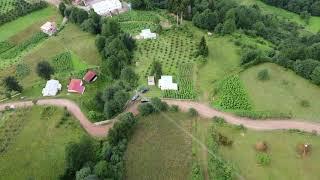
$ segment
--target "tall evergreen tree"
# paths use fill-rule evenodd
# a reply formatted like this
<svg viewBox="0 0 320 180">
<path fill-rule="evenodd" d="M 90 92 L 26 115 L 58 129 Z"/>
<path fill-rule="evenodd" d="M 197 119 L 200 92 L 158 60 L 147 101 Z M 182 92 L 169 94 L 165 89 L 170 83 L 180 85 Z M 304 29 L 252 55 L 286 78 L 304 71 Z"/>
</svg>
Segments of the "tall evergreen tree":
<svg viewBox="0 0 320 180">
<path fill-rule="evenodd" d="M 198 55 L 200 55 L 204 57 L 207 57 L 208 55 L 208 47 L 206 43 L 206 41 L 204 35 L 201 39 L 201 40 L 198 47 Z"/>
</svg>

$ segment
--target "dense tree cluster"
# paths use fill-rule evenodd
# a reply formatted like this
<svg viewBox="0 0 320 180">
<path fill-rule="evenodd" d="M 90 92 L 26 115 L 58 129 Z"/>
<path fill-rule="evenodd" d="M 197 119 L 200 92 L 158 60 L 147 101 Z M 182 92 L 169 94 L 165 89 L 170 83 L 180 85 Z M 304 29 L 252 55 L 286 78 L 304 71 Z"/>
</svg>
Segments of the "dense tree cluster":
<svg viewBox="0 0 320 180">
<path fill-rule="evenodd" d="M 298 13 L 299 14 L 304 13 L 308 13 L 315 16 L 320 16 L 320 1 L 318 0 L 261 0 L 264 2 L 270 5 L 282 8 L 292 12 Z"/>
<path fill-rule="evenodd" d="M 146 103 L 140 104 L 138 108 L 140 115 L 145 116 L 149 115 L 156 112 L 167 111 L 169 107 L 167 103 L 166 102 L 162 102 L 160 98 L 155 97 L 150 99 L 152 100 L 148 103 Z"/>
<path fill-rule="evenodd" d="M 7 76 L 9 77 L 5 77 L 3 80 L 3 83 L 5 87 L 8 92 L 14 91 L 18 92 L 22 92 L 23 88 L 19 83 L 16 78 L 12 76 Z"/>
<path fill-rule="evenodd" d="M 66 162 L 66 166 L 65 173 L 59 178 L 62 180 L 67 180 L 74 179 L 78 180 L 95 179 L 112 179 L 117 180 L 124 179 L 124 155 L 127 145 L 128 140 L 132 134 L 135 125 L 137 121 L 132 113 L 127 113 L 120 116 L 118 120 L 108 134 L 107 141 L 101 142 L 99 146 L 90 139 L 88 137 L 84 137 L 77 143 L 71 143 L 67 145 L 66 150 L 66 154 L 65 158 Z"/>
<path fill-rule="evenodd" d="M 4 24 L 5 23 L 16 19 L 21 16 L 25 15 L 33 11 L 41 9 L 45 7 L 47 7 L 47 3 L 43 1 L 35 2 L 30 3 L 24 0 L 17 0 L 19 1 L 14 1 L 9 5 L 13 7 L 9 9 L 11 10 L 2 11 L 2 13 L 0 10 L 0 25 Z M 0 7 L 3 8 L 7 8 L 5 7 Z"/>
</svg>

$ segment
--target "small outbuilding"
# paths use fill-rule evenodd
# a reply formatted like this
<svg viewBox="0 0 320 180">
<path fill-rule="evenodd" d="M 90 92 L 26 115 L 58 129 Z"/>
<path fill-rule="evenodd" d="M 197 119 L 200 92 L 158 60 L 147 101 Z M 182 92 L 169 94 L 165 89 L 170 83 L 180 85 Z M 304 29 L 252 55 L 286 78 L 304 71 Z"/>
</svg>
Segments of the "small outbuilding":
<svg viewBox="0 0 320 180">
<path fill-rule="evenodd" d="M 47 22 L 43 25 L 42 25 L 40 29 L 41 29 L 41 31 L 49 35 L 50 36 L 51 36 L 57 32 L 57 27 L 55 22 Z"/>
<path fill-rule="evenodd" d="M 148 85 L 151 86 L 155 85 L 155 81 L 154 76 L 148 76 Z"/>
<path fill-rule="evenodd" d="M 68 87 L 68 92 L 75 93 L 83 94 L 85 90 L 85 86 L 84 88 L 83 83 L 81 79 L 72 79 L 69 84 Z"/>
<path fill-rule="evenodd" d="M 157 36 L 156 33 L 152 33 L 150 29 L 144 29 L 144 31 L 143 29 L 139 35 L 142 39 L 156 39 Z"/>
<path fill-rule="evenodd" d="M 95 72 L 91 70 L 89 70 L 85 75 L 83 78 L 84 81 L 89 83 L 92 82 L 96 81 L 97 77 L 97 76 L 96 72 Z"/>
<path fill-rule="evenodd" d="M 43 96 L 56 96 L 59 90 L 60 91 L 62 87 L 62 85 L 58 82 L 60 81 L 52 79 L 48 81 L 47 82 L 45 88 L 43 88 L 42 92 Z"/>
<path fill-rule="evenodd" d="M 161 76 L 161 80 L 160 78 L 158 82 L 158 87 L 162 90 L 178 90 L 178 86 L 177 83 L 173 83 L 173 77 L 171 76 L 167 76 L 168 75 L 164 76 Z"/>
</svg>

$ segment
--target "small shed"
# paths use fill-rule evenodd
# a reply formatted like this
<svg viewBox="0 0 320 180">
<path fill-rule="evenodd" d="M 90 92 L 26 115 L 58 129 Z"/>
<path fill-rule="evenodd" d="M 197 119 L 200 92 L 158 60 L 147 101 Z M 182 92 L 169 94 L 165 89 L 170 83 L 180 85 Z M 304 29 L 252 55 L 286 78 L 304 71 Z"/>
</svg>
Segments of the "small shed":
<svg viewBox="0 0 320 180">
<path fill-rule="evenodd" d="M 72 79 L 69 84 L 68 87 L 68 92 L 75 93 L 83 94 L 85 90 L 85 86 L 84 88 L 83 83 L 81 79 Z"/>
<path fill-rule="evenodd" d="M 148 76 L 148 85 L 151 86 L 155 85 L 155 81 L 154 76 Z"/>
<path fill-rule="evenodd" d="M 55 22 L 47 22 L 43 25 L 42 25 L 40 29 L 41 29 L 41 31 L 49 35 L 50 36 L 51 36 L 57 32 L 57 27 Z"/>
<path fill-rule="evenodd" d="M 58 82 L 60 81 L 52 79 L 48 81 L 47 82 L 45 88 L 43 88 L 42 92 L 43 96 L 56 96 L 59 90 L 60 91 L 62 87 L 62 85 Z"/>
<path fill-rule="evenodd" d="M 139 35 L 142 39 L 156 39 L 157 36 L 156 33 L 152 33 L 150 29 L 144 29 L 144 31 L 143 29 Z"/>
<path fill-rule="evenodd" d="M 96 81 L 97 77 L 97 76 L 96 72 L 95 72 L 91 70 L 89 70 L 85 75 L 83 78 L 84 81 L 89 83 L 92 82 Z"/>
<path fill-rule="evenodd" d="M 162 90 L 178 90 L 178 86 L 177 83 L 173 83 L 173 77 L 171 76 L 165 75 L 167 76 L 161 76 L 161 79 L 159 79 L 158 84 L 159 88 Z"/>
</svg>

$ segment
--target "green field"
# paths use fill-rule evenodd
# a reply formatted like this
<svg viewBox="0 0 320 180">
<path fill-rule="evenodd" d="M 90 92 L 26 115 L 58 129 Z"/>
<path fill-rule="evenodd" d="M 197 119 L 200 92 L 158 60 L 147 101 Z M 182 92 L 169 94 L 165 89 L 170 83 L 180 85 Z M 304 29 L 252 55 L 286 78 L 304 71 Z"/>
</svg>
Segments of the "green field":
<svg viewBox="0 0 320 180">
<path fill-rule="evenodd" d="M 283 180 L 300 179 L 316 180 L 320 178 L 320 174 L 318 172 L 318 163 L 320 159 L 318 155 L 320 152 L 320 137 L 308 134 L 291 133 L 283 131 L 267 132 L 259 132 L 248 130 L 244 132 L 238 130 L 233 127 L 218 127 L 218 131 L 234 141 L 232 147 L 225 147 L 221 146 L 220 152 L 226 160 L 230 161 L 235 167 L 240 176 L 247 180 L 256 180 L 279 179 Z M 266 141 L 270 150 L 267 151 L 271 159 L 270 165 L 265 167 L 257 164 L 256 155 L 257 153 L 254 148 L 255 143 L 260 141 Z M 307 143 L 312 145 L 312 150 L 309 156 L 301 158 L 296 151 L 296 146 L 300 143 Z"/>
<path fill-rule="evenodd" d="M 6 151 L 0 153 L 0 169 L 1 179 L 13 180 L 14 179 L 58 179 L 58 176 L 63 173 L 65 164 L 64 160 L 65 154 L 65 145 L 70 142 L 79 140 L 85 133 L 76 120 L 71 117 L 57 128 L 64 111 L 63 109 L 55 108 L 50 108 L 50 110 L 39 107 L 35 107 L 31 109 L 19 110 L 16 112 L 7 112 L 3 114 L 0 119 L 0 143 L 3 143 L 6 137 L 8 143 Z"/>
<path fill-rule="evenodd" d="M 320 102 L 315 99 L 320 99 L 320 87 L 313 84 L 307 80 L 297 75 L 293 72 L 285 69 L 275 64 L 265 63 L 251 68 L 241 73 L 240 77 L 244 84 L 247 90 L 250 99 L 253 104 L 253 109 L 257 111 L 263 111 L 280 112 L 284 113 L 291 114 L 296 118 L 303 120 L 319 121 L 320 113 L 319 109 L 320 105 Z M 266 81 L 258 81 L 257 76 L 258 72 L 263 69 L 268 69 L 270 76 L 270 80 Z M 310 105 L 309 107 L 304 107 L 301 105 L 302 101 L 308 101 Z"/>
<path fill-rule="evenodd" d="M 297 23 L 301 25 L 305 26 L 306 30 L 316 33 L 320 30 L 320 17 L 311 17 L 309 24 L 306 24 L 303 19 L 301 19 L 299 15 L 280 8 L 275 7 L 268 5 L 264 3 L 259 0 L 236 0 L 242 4 L 247 5 L 257 4 L 263 11 L 269 14 L 277 15 L 278 17 L 282 17 L 288 19 Z"/>
<path fill-rule="evenodd" d="M 175 124 L 177 124 L 188 132 L 191 132 L 191 122 L 185 114 L 174 114 L 166 113 L 164 118 L 162 115 L 153 115 L 146 118 L 139 118 L 138 124 L 135 130 L 135 132 L 132 138 L 129 142 L 126 154 L 126 177 L 131 180 L 154 179 L 189 179 L 192 164 L 191 149 L 191 138 L 178 128 Z"/>
<path fill-rule="evenodd" d="M 33 24 L 36 23 L 39 25 L 42 23 L 46 22 L 49 18 L 60 17 L 56 15 L 58 13 L 56 9 L 55 8 L 50 6 L 50 7 L 37 11 L 31 13 L 25 16 L 21 17 L 16 20 L 12 21 L 0 26 L 0 41 L 2 41 L 6 40 L 10 37 L 13 36 L 29 27 Z M 56 19 L 59 20 L 61 19 Z M 39 28 L 40 30 L 40 25 Z"/>
</svg>

